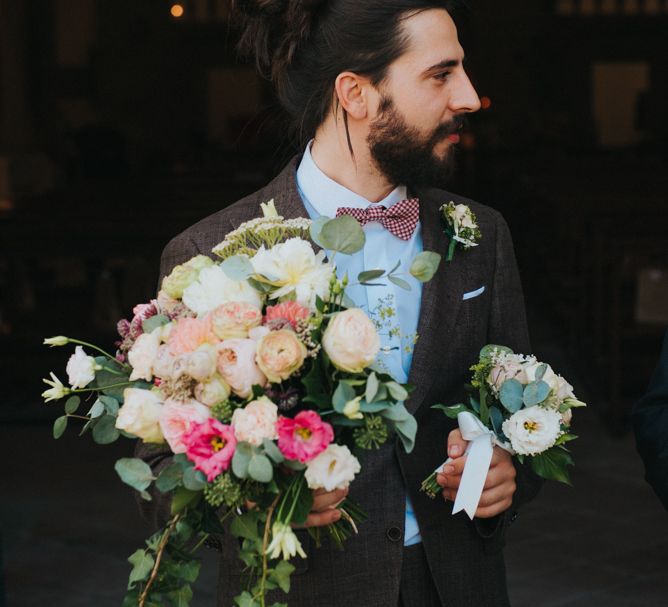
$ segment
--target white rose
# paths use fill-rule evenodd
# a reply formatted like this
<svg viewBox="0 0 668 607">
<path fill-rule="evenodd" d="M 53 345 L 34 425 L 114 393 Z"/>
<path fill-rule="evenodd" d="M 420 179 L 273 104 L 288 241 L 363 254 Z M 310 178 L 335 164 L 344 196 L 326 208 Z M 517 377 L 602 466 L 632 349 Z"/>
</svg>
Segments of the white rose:
<svg viewBox="0 0 668 607">
<path fill-rule="evenodd" d="M 360 464 L 356 457 L 349 451 L 348 447 L 331 443 L 328 448 L 310 461 L 305 472 L 305 476 L 309 488 L 314 490 L 323 488 L 327 491 L 347 488 L 361 468 Z"/>
<path fill-rule="evenodd" d="M 147 443 L 164 443 L 164 438 L 159 423 L 162 404 L 160 394 L 149 390 L 128 388 L 124 390 L 124 405 L 119 409 L 116 421 L 116 428 L 123 430 L 140 438 Z"/>
<path fill-rule="evenodd" d="M 230 387 L 220 375 L 216 373 L 212 378 L 204 382 L 197 384 L 195 391 L 195 395 L 196 399 L 205 405 L 211 407 L 229 398 L 231 392 Z"/>
<path fill-rule="evenodd" d="M 380 349 L 380 339 L 374 325 L 367 315 L 360 308 L 351 308 L 336 314 L 330 322 L 322 338 L 322 345 L 333 364 L 340 370 L 356 373 L 371 365 L 374 361 Z"/>
<path fill-rule="evenodd" d="M 72 388 L 84 388 L 95 379 L 95 371 L 100 368 L 93 357 L 87 355 L 81 346 L 76 346 L 75 352 L 69 359 L 66 367 L 66 371 L 68 375 L 69 382 Z"/>
<path fill-rule="evenodd" d="M 316 255 L 311 244 L 299 238 L 292 238 L 269 249 L 261 247 L 251 260 L 255 272 L 271 279 L 273 284 L 279 287 L 271 293 L 271 299 L 278 299 L 294 292 L 297 303 L 314 310 L 316 295 L 325 300 L 329 293 L 329 283 L 335 268 L 330 264 L 324 261 L 325 251 L 319 251 Z"/>
<path fill-rule="evenodd" d="M 129 379 L 132 381 L 143 379 L 147 381 L 151 381 L 153 374 L 153 366 L 158 354 L 158 349 L 160 344 L 162 329 L 159 327 L 150 333 L 144 333 L 138 337 L 134 344 L 128 353 L 128 360 L 133 369 Z"/>
<path fill-rule="evenodd" d="M 217 350 L 212 344 L 204 344 L 194 351 L 178 356 L 174 362 L 172 374 L 174 378 L 183 375 L 187 375 L 200 382 L 203 382 L 210 378 L 216 372 L 217 360 Z"/>
<path fill-rule="evenodd" d="M 277 438 L 276 424 L 278 417 L 278 408 L 271 400 L 266 397 L 262 397 L 249 403 L 242 409 L 236 409 L 233 414 L 231 424 L 234 428 L 235 436 L 238 441 L 244 441 L 257 446 L 261 444 L 264 439 L 268 439 L 272 440 Z"/>
<path fill-rule="evenodd" d="M 163 378 L 172 378 L 174 371 L 174 364 L 176 360 L 175 356 L 171 354 L 169 346 L 165 344 L 159 346 L 156 357 L 153 363 L 153 373 L 156 377 Z"/>
<path fill-rule="evenodd" d="M 228 302 L 247 302 L 261 309 L 263 301 L 261 294 L 250 285 L 246 280 L 236 281 L 229 278 L 218 264 L 200 270 L 198 279 L 185 288 L 183 294 L 183 302 L 200 317 Z"/>
<path fill-rule="evenodd" d="M 561 421 L 561 416 L 557 411 L 539 406 L 535 406 L 522 409 L 514 414 L 502 424 L 503 433 L 511 441 L 512 447 L 518 454 L 527 455 L 537 455 L 552 447 L 561 433 L 560 425 Z"/>
</svg>

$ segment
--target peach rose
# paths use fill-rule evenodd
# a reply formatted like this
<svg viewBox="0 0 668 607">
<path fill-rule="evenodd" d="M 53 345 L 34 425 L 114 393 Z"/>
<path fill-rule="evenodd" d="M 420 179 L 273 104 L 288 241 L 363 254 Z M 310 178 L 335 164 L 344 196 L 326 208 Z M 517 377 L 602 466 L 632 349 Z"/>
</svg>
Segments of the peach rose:
<svg viewBox="0 0 668 607">
<path fill-rule="evenodd" d="M 218 341 L 211 332 L 209 322 L 202 319 L 188 318 L 182 318 L 174 323 L 169 335 L 167 342 L 169 346 L 171 354 L 178 355 L 195 351 L 203 344 L 208 343 L 214 343 Z"/>
<path fill-rule="evenodd" d="M 297 322 L 308 318 L 310 313 L 309 309 L 295 301 L 287 301 L 279 304 L 267 307 L 266 312 L 266 322 L 269 323 L 276 320 L 285 320 L 289 322 L 294 330 L 297 328 Z"/>
<path fill-rule="evenodd" d="M 265 438 L 272 440 L 277 438 L 276 424 L 278 417 L 278 408 L 271 400 L 264 396 L 247 404 L 244 408 L 236 409 L 233 414 L 231 424 L 234 428 L 235 436 L 238 441 L 244 441 L 257 446 L 261 445 Z"/>
<path fill-rule="evenodd" d="M 265 386 L 266 378 L 255 362 L 256 350 L 256 341 L 249 339 L 241 339 L 235 338 L 222 341 L 217 347 L 218 355 L 217 364 L 218 372 L 229 385 L 233 393 L 243 398 L 250 396 L 253 385 Z"/>
<path fill-rule="evenodd" d="M 259 367 L 266 376 L 270 382 L 279 383 L 285 380 L 302 367 L 307 354 L 306 348 L 293 331 L 288 329 L 283 329 L 276 331 L 272 331 L 260 339 L 257 344 L 257 352 L 256 361 Z"/>
<path fill-rule="evenodd" d="M 159 424 L 163 435 L 174 454 L 185 453 L 186 446 L 183 440 L 184 435 L 191 430 L 194 424 L 200 424 L 205 422 L 211 416 L 208 408 L 194 400 L 183 402 L 168 399 L 161 409 L 159 417 Z"/>
<path fill-rule="evenodd" d="M 334 366 L 341 370 L 353 373 L 358 373 L 373 363 L 380 349 L 380 339 L 374 325 L 367 315 L 360 308 L 351 308 L 336 314 L 330 322 L 322 338 L 322 345 Z"/>
<path fill-rule="evenodd" d="M 221 340 L 236 338 L 247 338 L 249 329 L 260 325 L 262 320 L 262 312 L 258 307 L 250 303 L 244 302 L 229 302 L 221 305 L 208 314 L 211 329 L 216 336 Z"/>
</svg>

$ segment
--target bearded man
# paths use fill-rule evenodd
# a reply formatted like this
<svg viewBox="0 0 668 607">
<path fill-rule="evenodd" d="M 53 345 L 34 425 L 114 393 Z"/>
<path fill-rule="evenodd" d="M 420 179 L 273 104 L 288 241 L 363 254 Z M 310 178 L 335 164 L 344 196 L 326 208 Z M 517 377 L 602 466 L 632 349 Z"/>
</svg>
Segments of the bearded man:
<svg viewBox="0 0 668 607">
<path fill-rule="evenodd" d="M 365 455 L 362 472 L 350 487 L 350 495 L 370 516 L 342 551 L 328 545 L 317 548 L 305 537 L 306 560 L 297 559 L 289 599 L 290 606 L 500 607 L 508 604 L 502 548 L 506 529 L 520 505 L 536 495 L 541 482 L 497 446 L 474 521 L 462 513 L 452 517 L 452 506 L 463 470 L 465 445 L 453 421 L 429 407 L 436 403 L 456 403 L 483 344 L 502 344 L 524 353 L 530 353 L 522 292 L 508 227 L 496 211 L 441 189 L 447 180 L 463 117 L 480 109 L 479 99 L 465 71 L 464 58 L 448 1 L 424 0 L 239 0 L 234 9 L 243 29 L 241 45 L 272 80 L 280 100 L 306 144 L 304 150 L 266 187 L 192 226 L 169 243 L 162 256 L 161 277 L 196 254 L 206 254 L 232 230 L 259 214 L 260 204 L 273 199 L 279 214 L 287 218 L 333 216 L 344 206 L 348 212 L 374 210 L 363 222 L 367 240 L 363 251 L 336 259 L 339 273 L 354 276 L 363 268 L 391 268 L 399 259 L 406 274 L 412 258 L 424 249 L 446 254 L 450 240 L 444 234 L 438 207 L 449 202 L 468 205 L 477 217 L 481 235 L 479 246 L 456 254 L 423 289 L 415 280 L 409 293 L 391 284 L 380 287 L 357 286 L 348 292 L 357 305 L 371 312 L 392 305 L 396 330 L 383 337 L 383 363 L 397 380 L 415 385 L 407 406 L 420 424 L 415 449 L 409 456 L 393 441 Z M 221 561 L 218 605 L 229 606 L 241 589 L 237 542 L 228 535 L 221 537 Z M 341 516 L 336 507 L 347 492 L 317 493 L 306 526 L 325 526 Z M 384 228 L 383 213 L 401 201 L 397 209 L 419 206 L 419 222 L 395 231 Z M 420 483 L 446 456 L 447 451 L 455 460 L 438 476 L 444 495 L 432 501 L 419 491 Z M 169 506 L 157 496 L 148 506 L 158 520 L 166 519 Z M 162 458 L 144 455 L 155 468 L 165 464 Z"/>
</svg>

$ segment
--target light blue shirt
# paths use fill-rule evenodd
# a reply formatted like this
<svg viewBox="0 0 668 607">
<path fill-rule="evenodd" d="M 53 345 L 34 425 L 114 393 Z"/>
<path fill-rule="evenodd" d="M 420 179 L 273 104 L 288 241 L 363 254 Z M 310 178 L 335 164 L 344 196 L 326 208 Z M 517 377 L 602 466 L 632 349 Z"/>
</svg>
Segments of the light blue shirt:
<svg viewBox="0 0 668 607">
<path fill-rule="evenodd" d="M 422 291 L 422 284 L 409 274 L 409 267 L 415 256 L 423 251 L 420 223 L 408 242 L 398 238 L 377 222 L 370 222 L 363 227 L 366 237 L 364 249 L 352 255 L 337 254 L 335 260 L 338 277 L 348 274 L 350 285 L 345 291 L 356 305 L 366 311 L 378 325 L 381 341 L 381 352 L 378 358 L 377 368 L 390 374 L 400 383 L 406 383 L 409 375 L 419 315 Z M 314 220 L 320 216 L 335 217 L 338 207 L 351 207 L 365 209 L 370 206 L 381 205 L 388 207 L 407 198 L 406 186 L 398 186 L 382 201 L 372 203 L 331 179 L 320 170 L 311 156 L 309 142 L 297 171 L 297 187 L 310 218 Z M 365 286 L 356 284 L 358 274 L 365 270 L 381 269 L 391 271 L 398 261 L 400 265 L 394 273 L 410 284 L 411 290 L 407 291 L 395 285 L 385 278 L 372 282 L 382 282 L 384 286 Z M 421 543 L 420 533 L 410 500 L 407 494 L 404 539 L 404 546 Z"/>
</svg>

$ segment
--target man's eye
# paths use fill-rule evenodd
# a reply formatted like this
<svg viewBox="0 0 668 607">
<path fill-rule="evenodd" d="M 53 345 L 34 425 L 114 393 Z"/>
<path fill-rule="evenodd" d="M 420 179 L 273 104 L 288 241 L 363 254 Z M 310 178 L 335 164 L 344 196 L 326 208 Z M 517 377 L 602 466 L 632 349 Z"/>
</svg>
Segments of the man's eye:
<svg viewBox="0 0 668 607">
<path fill-rule="evenodd" d="M 437 80 L 442 81 L 448 80 L 447 79 L 451 72 L 447 71 L 444 72 L 438 73 L 433 77 Z"/>
</svg>

